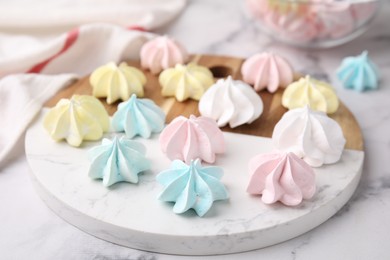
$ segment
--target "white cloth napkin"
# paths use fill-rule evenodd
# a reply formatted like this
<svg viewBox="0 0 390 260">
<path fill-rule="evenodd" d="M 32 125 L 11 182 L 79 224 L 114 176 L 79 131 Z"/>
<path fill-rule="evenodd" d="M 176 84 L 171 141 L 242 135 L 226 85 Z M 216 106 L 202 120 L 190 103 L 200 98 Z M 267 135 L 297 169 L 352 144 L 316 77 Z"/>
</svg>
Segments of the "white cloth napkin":
<svg viewBox="0 0 390 260">
<path fill-rule="evenodd" d="M 89 73 L 97 67 L 110 61 L 117 62 L 121 60 L 138 58 L 140 48 L 147 39 L 154 36 L 149 33 L 129 30 L 130 27 L 146 30 L 153 29 L 164 25 L 176 17 L 185 6 L 186 0 L 75 0 L 60 0 L 56 1 L 46 0 L 16 0 L 12 1 L 0 0 L 0 113 L 1 117 L 0 132 L 0 168 L 4 166 L 6 161 L 14 155 L 11 153 L 21 149 L 13 149 L 33 118 L 40 110 L 43 104 L 59 90 L 78 77 Z"/>
<path fill-rule="evenodd" d="M 20 137 L 34 117 L 40 110 L 43 104 L 48 98 L 52 96 L 62 87 L 66 85 L 71 81 L 76 78 L 75 75 L 69 74 L 64 74 L 56 76 L 51 76 L 31 74 L 21 74 L 17 75 L 8 76 L 0 80 L 0 91 L 1 117 L 2 125 L 0 128 L 0 167 L 3 161 L 10 153 Z"/>
<path fill-rule="evenodd" d="M 185 6 L 187 0 L 83 0 L 32 0 L 0 0 L 0 31 L 9 31 L 13 32 L 28 29 L 30 34 L 32 29 L 41 31 L 46 29 L 49 30 L 57 29 L 68 30 L 71 28 L 90 23 L 96 23 L 98 22 L 116 24 L 122 26 L 139 26 L 149 30 L 164 25 L 173 19 Z"/>
<path fill-rule="evenodd" d="M 0 41 L 0 77 L 16 73 L 42 73 L 46 74 L 71 73 L 75 73 L 82 75 L 89 73 L 104 62 L 115 61 L 122 59 L 138 59 L 140 47 L 151 34 L 127 29 L 122 27 L 106 24 L 88 24 L 75 29 L 49 40 L 34 37 L 22 36 L 8 36 L 4 41 Z"/>
<path fill-rule="evenodd" d="M 154 35 L 149 33 L 131 30 L 118 26 L 103 24 L 92 24 L 83 26 L 50 40 L 32 38 L 23 36 L 7 37 L 7 41 L 0 41 L 0 113 L 1 117 L 0 138 L 0 167 L 2 167 L 10 156 L 15 145 L 33 118 L 40 110 L 45 101 L 52 97 L 56 92 L 78 76 L 84 75 L 91 72 L 97 67 L 111 61 L 118 62 L 122 60 L 139 58 L 139 52 L 143 43 Z M 7 51 L 13 45 L 13 51 Z"/>
</svg>

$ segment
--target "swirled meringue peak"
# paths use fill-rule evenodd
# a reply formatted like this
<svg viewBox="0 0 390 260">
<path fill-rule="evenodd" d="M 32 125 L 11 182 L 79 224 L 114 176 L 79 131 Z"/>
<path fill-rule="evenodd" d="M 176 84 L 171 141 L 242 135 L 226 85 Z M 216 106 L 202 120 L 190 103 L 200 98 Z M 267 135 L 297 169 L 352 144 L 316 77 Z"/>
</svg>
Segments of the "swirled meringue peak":
<svg viewBox="0 0 390 260">
<path fill-rule="evenodd" d="M 80 146 L 83 140 L 98 140 L 102 138 L 104 132 L 109 131 L 109 117 L 104 107 L 99 100 L 92 96 L 82 95 L 74 95 L 69 99 L 61 99 L 46 115 L 43 122 L 44 127 L 53 139 L 57 141 L 64 139 L 72 146 Z"/>
<path fill-rule="evenodd" d="M 119 138 L 115 137 L 112 141 L 108 139 L 103 139 L 102 144 L 89 150 L 88 154 L 92 162 L 88 174 L 91 179 L 103 179 L 103 185 L 107 187 L 119 182 L 123 182 L 138 183 L 138 174 L 149 169 L 150 169 L 150 161 L 145 158 L 146 149 L 142 144 L 128 139 L 124 137 Z"/>
<path fill-rule="evenodd" d="M 307 105 L 306 107 L 291 110 L 285 113 L 281 119 L 276 125 L 273 132 L 272 139 L 275 146 L 278 150 L 294 153 L 310 165 L 314 167 L 318 167 L 324 164 L 331 164 L 340 160 L 346 141 L 341 128 L 337 122 L 326 115 L 325 113 L 317 111 L 312 111 Z"/>
<path fill-rule="evenodd" d="M 260 154 L 251 159 L 249 163 L 249 169 L 251 176 L 249 184 L 247 188 L 247 192 L 254 195 L 262 195 L 261 200 L 268 205 L 279 201 L 288 206 L 295 206 L 300 204 L 303 199 L 311 199 L 314 195 L 316 190 L 315 179 L 315 175 L 313 170 L 308 164 L 293 153 L 270 153 L 268 154 Z"/>
<path fill-rule="evenodd" d="M 213 119 L 204 116 L 196 117 L 192 115 L 188 118 L 181 116 L 177 117 L 168 125 L 165 128 L 160 135 L 159 141 L 163 152 L 167 154 L 168 158 L 171 160 L 177 159 L 183 161 L 188 164 L 193 160 L 198 158 L 206 162 L 211 163 L 215 162 L 215 156 L 216 154 L 225 152 L 225 143 L 223 134 Z"/>
<path fill-rule="evenodd" d="M 222 127 L 228 124 L 232 128 L 236 127 L 243 124 L 251 123 L 259 117 L 263 110 L 263 103 L 259 95 L 250 86 L 243 82 L 238 80 L 232 80 L 231 75 L 226 79 L 221 79 L 219 80 L 207 90 L 200 100 L 199 105 L 199 110 L 201 115 L 209 117 L 217 121 L 218 126 Z"/>
<path fill-rule="evenodd" d="M 263 53 L 256 54 L 247 59 L 243 64 L 241 70 L 243 76 L 243 80 L 249 84 L 253 85 L 256 91 L 259 91 L 266 88 L 269 92 L 273 93 L 280 87 L 285 87 L 289 84 L 293 82 L 293 70 L 290 64 L 283 58 L 277 55 L 270 53 L 265 52 Z"/>
<path fill-rule="evenodd" d="M 176 64 L 175 68 L 170 68 L 165 70 L 160 74 L 159 79 L 160 84 L 162 87 L 162 96 L 174 96 L 177 100 L 181 102 L 186 100 L 190 98 L 195 100 L 199 100 L 207 89 L 211 86 L 214 82 L 213 76 L 211 72 L 208 68 L 198 65 L 194 63 L 191 63 L 187 65 Z"/>
<path fill-rule="evenodd" d="M 111 104 L 118 100 L 122 100 L 125 101 L 129 99 L 132 94 L 136 94 L 139 98 L 144 96 L 144 91 L 143 87 L 146 83 L 146 78 L 142 71 L 134 67 L 129 66 L 123 62 L 118 67 L 115 63 L 111 62 L 107 64 L 98 68 L 91 74 L 90 79 L 90 83 L 93 89 L 93 96 L 100 98 L 107 97 L 106 102 L 109 104 Z"/>
<path fill-rule="evenodd" d="M 332 86 L 325 82 L 314 79 L 307 75 L 299 80 L 289 85 L 285 90 L 282 97 L 282 105 L 289 109 L 300 108 L 309 105 L 311 109 L 324 112 L 330 114 L 336 112 L 339 106 L 338 98 Z"/>
<path fill-rule="evenodd" d="M 148 99 L 138 99 L 134 93 L 129 100 L 125 102 L 120 103 L 117 111 L 113 116 L 112 122 L 112 126 L 114 130 L 120 132 L 125 131 L 127 138 L 132 138 L 138 135 L 144 138 L 149 138 L 152 133 L 157 133 L 161 132 L 165 125 L 165 114 L 152 100 Z"/>
<path fill-rule="evenodd" d="M 343 84 L 345 88 L 353 89 L 358 91 L 362 91 L 372 89 L 378 89 L 379 74 L 378 70 L 376 66 L 370 59 L 368 56 L 368 52 L 364 51 L 362 54 L 356 57 L 348 57 L 343 60 L 340 66 L 337 71 L 337 76 Z"/>
<path fill-rule="evenodd" d="M 153 39 L 144 44 L 142 48 L 140 54 L 141 62 L 141 66 L 146 69 L 148 69 L 154 74 L 159 74 L 162 70 L 173 67 L 177 64 L 183 64 L 187 62 L 189 57 L 184 47 L 179 43 L 175 40 L 167 36 L 161 36 Z"/>
<path fill-rule="evenodd" d="M 161 193 L 158 198 L 163 201 L 170 202 L 175 202 L 173 209 L 174 212 L 179 214 L 187 211 L 192 208 L 193 208 L 198 216 L 202 217 L 209 211 L 214 201 L 228 199 L 228 192 L 220 180 L 223 174 L 223 168 L 212 166 L 203 167 L 199 159 L 197 159 L 188 165 L 179 160 L 172 161 L 171 169 L 161 172 L 156 178 L 158 182 L 164 186 L 164 189 Z"/>
</svg>

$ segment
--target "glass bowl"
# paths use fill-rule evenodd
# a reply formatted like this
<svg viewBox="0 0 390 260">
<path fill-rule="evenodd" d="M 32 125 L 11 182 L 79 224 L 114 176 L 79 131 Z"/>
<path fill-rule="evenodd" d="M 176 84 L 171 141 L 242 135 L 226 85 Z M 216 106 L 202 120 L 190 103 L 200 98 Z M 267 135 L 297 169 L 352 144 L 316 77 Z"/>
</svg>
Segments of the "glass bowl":
<svg viewBox="0 0 390 260">
<path fill-rule="evenodd" d="M 378 12 L 381 0 L 285 0 L 247 0 L 246 3 L 249 10 L 260 23 L 263 30 L 277 40 L 293 45 L 302 47 L 321 48 L 325 48 L 332 47 L 343 44 L 361 35 L 366 29 Z"/>
</svg>

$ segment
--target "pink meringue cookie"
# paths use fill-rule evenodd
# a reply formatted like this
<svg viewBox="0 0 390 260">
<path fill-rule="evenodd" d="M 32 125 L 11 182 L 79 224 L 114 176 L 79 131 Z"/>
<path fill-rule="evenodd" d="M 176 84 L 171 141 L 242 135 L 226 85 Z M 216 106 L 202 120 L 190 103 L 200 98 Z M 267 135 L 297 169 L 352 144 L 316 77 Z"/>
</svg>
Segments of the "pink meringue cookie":
<svg viewBox="0 0 390 260">
<path fill-rule="evenodd" d="M 206 162 L 211 163 L 215 162 L 215 154 L 225 152 L 225 143 L 223 134 L 214 120 L 210 118 L 201 116 L 197 117 L 191 115 L 189 119 L 183 116 L 176 117 L 169 125 L 168 124 L 162 132 L 159 139 L 162 151 L 167 154 L 168 158 L 172 160 L 178 159 L 183 161 L 188 164 L 193 160 L 198 158 Z"/>
<path fill-rule="evenodd" d="M 356 26 L 360 26 L 365 23 L 372 18 L 374 14 L 377 10 L 380 5 L 377 4 L 379 3 L 373 2 L 368 2 L 366 3 L 362 3 L 351 5 L 351 12 L 356 22 Z"/>
<path fill-rule="evenodd" d="M 249 163 L 249 169 L 251 177 L 247 190 L 248 193 L 256 195 L 262 195 L 261 200 L 268 205 L 279 201 L 288 206 L 295 206 L 301 203 L 303 199 L 309 199 L 313 197 L 316 189 L 315 180 L 315 175 L 313 169 L 301 159 L 293 153 L 271 153 L 267 154 L 260 154 L 251 159 Z"/>
<path fill-rule="evenodd" d="M 293 39 L 299 41 L 307 42 L 311 41 L 316 38 L 318 34 L 318 30 L 317 25 L 314 18 L 310 15 L 306 16 L 302 16 L 292 13 L 291 14 L 281 15 L 280 16 L 278 21 L 279 31 L 286 39 Z"/>
<path fill-rule="evenodd" d="M 173 67 L 177 64 L 183 64 L 187 62 L 188 58 L 187 52 L 183 46 L 175 40 L 167 36 L 160 36 L 149 41 L 145 43 L 141 49 L 140 55 L 141 61 L 141 65 L 144 69 L 148 69 L 154 74 L 159 74 L 162 70 Z"/>
<path fill-rule="evenodd" d="M 340 2 L 335 2 L 332 0 L 327 0 L 320 5 L 313 5 L 312 11 L 314 16 L 316 17 L 316 22 L 318 30 L 318 37 L 321 38 L 328 37 L 335 38 L 339 38 L 346 35 L 350 33 L 354 30 L 355 26 L 355 22 L 350 6 L 351 4 L 347 2 L 346 3 Z"/>
<path fill-rule="evenodd" d="M 243 64 L 241 70 L 243 77 L 243 79 L 246 83 L 254 85 L 255 90 L 259 91 L 265 88 L 272 93 L 276 91 L 280 87 L 285 87 L 293 82 L 293 70 L 289 63 L 283 58 L 277 55 L 270 53 L 265 52 L 263 53 L 256 54 L 246 60 Z"/>
<path fill-rule="evenodd" d="M 259 17 L 267 27 L 276 32 L 280 38 L 287 40 L 293 39 L 295 41 L 304 42 L 308 42 L 313 40 L 318 34 L 318 30 L 316 20 L 311 11 L 307 8 L 299 11 L 297 10 L 292 10 L 288 12 L 279 10 L 278 9 L 272 10 Z"/>
</svg>

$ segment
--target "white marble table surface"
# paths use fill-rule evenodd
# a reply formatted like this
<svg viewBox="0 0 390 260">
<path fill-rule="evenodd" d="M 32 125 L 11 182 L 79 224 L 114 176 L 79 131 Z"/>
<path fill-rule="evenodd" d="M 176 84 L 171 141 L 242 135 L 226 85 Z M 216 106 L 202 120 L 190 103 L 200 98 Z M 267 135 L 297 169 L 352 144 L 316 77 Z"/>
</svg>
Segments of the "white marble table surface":
<svg viewBox="0 0 390 260">
<path fill-rule="evenodd" d="M 178 39 L 193 53 L 202 53 L 241 56 L 246 57 L 258 51 L 271 50 L 282 54 L 292 61 L 296 69 L 333 82 L 341 99 L 355 115 L 363 130 L 366 156 L 362 179 L 353 197 L 343 209 L 328 221 L 310 232 L 289 241 L 263 249 L 234 255 L 207 257 L 211 259 L 286 259 L 390 259 L 390 166 L 390 25 L 390 2 L 386 0 L 380 14 L 369 31 L 354 41 L 341 47 L 320 51 L 310 51 L 290 48 L 276 43 L 263 34 L 243 12 L 242 0 L 192 0 L 179 18 L 157 32 L 168 34 Z M 90 236 L 67 223 L 56 215 L 43 203 L 35 192 L 30 180 L 29 171 L 25 156 L 20 156 L 0 170 L 0 259 L 197 259 L 197 257 L 188 257 L 163 255 L 139 251 L 115 245 Z M 380 68 L 382 76 L 382 84 L 379 90 L 361 94 L 343 89 L 335 79 L 334 72 L 342 57 L 357 54 L 367 48 L 372 58 Z"/>
</svg>

